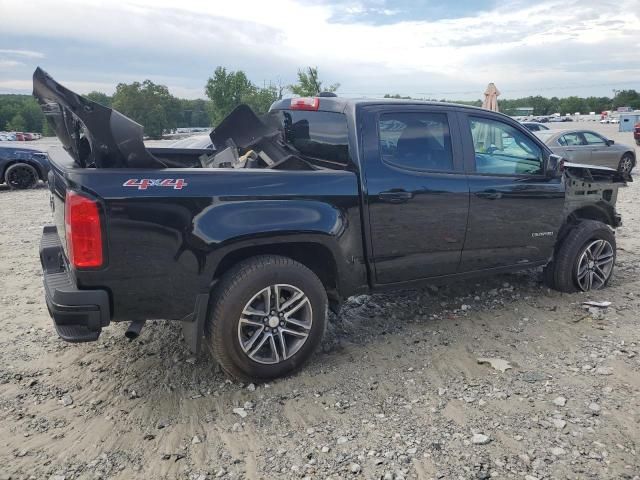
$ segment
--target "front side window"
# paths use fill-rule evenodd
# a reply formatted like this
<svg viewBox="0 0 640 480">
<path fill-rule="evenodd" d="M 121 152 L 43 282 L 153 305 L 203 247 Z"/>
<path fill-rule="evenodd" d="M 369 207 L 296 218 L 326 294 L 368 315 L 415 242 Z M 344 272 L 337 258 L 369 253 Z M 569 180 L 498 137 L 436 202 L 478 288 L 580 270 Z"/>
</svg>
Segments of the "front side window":
<svg viewBox="0 0 640 480">
<path fill-rule="evenodd" d="M 470 125 L 475 153 L 475 162 L 476 172 L 503 175 L 535 175 L 543 173 L 543 157 L 541 148 L 530 138 L 519 130 L 508 124 L 501 121 L 476 117 L 470 117 Z"/>
<path fill-rule="evenodd" d="M 403 168 L 415 170 L 442 171 L 450 171 L 454 169 L 451 139 L 447 115 L 443 113 L 412 112 L 382 114 L 378 123 L 380 149 L 382 160 L 389 164 Z"/>
<path fill-rule="evenodd" d="M 583 132 L 583 135 L 586 141 L 587 145 L 598 146 L 602 146 L 606 145 L 606 140 L 602 137 L 594 133 L 588 132 Z"/>
</svg>

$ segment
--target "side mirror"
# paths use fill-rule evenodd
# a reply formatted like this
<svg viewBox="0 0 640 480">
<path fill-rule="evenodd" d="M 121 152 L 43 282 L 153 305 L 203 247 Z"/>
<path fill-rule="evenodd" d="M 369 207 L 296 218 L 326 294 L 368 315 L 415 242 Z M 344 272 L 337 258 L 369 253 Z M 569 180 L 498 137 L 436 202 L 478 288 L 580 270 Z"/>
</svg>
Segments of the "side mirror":
<svg viewBox="0 0 640 480">
<path fill-rule="evenodd" d="M 548 158 L 545 171 L 545 175 L 550 178 L 555 178 L 558 174 L 562 165 L 563 160 L 564 160 L 562 156 L 555 154 L 550 154 Z"/>
<path fill-rule="evenodd" d="M 607 146 L 611 146 L 615 143 L 614 140 L 609 139 L 607 140 L 606 141 Z"/>
</svg>

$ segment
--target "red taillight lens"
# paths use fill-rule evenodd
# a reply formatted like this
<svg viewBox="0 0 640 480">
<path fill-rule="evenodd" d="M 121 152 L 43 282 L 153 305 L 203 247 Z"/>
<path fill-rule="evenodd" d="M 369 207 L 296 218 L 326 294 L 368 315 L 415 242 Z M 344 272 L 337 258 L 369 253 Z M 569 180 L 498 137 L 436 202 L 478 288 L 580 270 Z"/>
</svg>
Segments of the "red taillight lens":
<svg viewBox="0 0 640 480">
<path fill-rule="evenodd" d="M 318 111 L 320 102 L 318 97 L 303 97 L 301 98 L 291 98 L 290 110 L 297 110 Z"/>
<path fill-rule="evenodd" d="M 70 263 L 77 268 L 93 268 L 102 266 L 103 262 L 102 233 L 100 216 L 97 202 L 67 189 L 65 205 L 65 221 L 67 248 Z"/>
</svg>

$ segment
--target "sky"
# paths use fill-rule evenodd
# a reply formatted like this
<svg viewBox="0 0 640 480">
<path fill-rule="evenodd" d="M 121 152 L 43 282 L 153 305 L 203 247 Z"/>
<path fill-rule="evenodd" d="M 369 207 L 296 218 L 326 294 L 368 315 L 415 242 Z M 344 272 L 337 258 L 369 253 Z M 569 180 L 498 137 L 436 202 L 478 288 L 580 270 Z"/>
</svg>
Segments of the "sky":
<svg viewBox="0 0 640 480">
<path fill-rule="evenodd" d="M 257 85 L 295 82 L 298 67 L 317 66 L 324 83 L 341 83 L 338 94 L 348 97 L 379 97 L 387 93 L 439 99 L 470 100 L 481 98 L 488 82 L 495 82 L 505 99 L 532 95 L 555 96 L 613 96 L 613 89 L 640 88 L 640 0 L 474 0 L 441 1 L 431 0 L 171 0 L 98 1 L 94 0 L 0 0 L 0 93 L 30 93 L 32 71 L 39 65 L 62 84 L 82 94 L 94 90 L 112 94 L 117 84 L 149 79 L 168 86 L 172 94 L 186 98 L 204 98 L 204 85 L 218 65 L 242 71 Z"/>
</svg>

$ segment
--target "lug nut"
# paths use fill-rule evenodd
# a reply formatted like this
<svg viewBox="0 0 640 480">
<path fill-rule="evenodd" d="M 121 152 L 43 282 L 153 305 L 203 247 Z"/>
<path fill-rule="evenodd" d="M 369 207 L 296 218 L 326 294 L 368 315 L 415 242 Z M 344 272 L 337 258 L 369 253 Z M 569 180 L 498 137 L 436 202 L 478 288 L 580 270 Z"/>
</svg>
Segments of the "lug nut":
<svg viewBox="0 0 640 480">
<path fill-rule="evenodd" d="M 268 327 L 266 327 L 265 330 L 266 332 L 270 332 L 270 328 Z"/>
<path fill-rule="evenodd" d="M 284 322 L 280 322 L 280 326 L 284 327 L 285 323 Z"/>
</svg>

